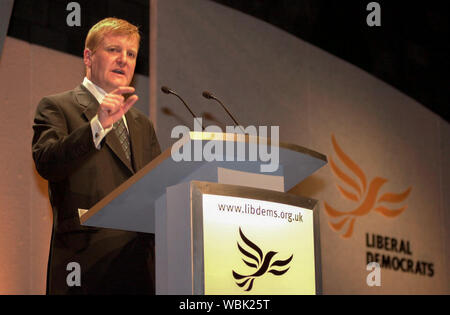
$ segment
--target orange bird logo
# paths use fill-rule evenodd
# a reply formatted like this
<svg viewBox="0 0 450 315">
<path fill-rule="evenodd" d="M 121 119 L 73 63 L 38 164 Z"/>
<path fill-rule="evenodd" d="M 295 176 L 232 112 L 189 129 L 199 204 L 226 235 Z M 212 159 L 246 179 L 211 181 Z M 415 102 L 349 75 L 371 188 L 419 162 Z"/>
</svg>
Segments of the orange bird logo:
<svg viewBox="0 0 450 315">
<path fill-rule="evenodd" d="M 325 210 L 328 215 L 331 219 L 330 226 L 334 231 L 341 232 L 341 238 L 349 238 L 352 236 L 355 222 L 357 218 L 367 215 L 372 210 L 388 218 L 395 218 L 405 211 L 408 206 L 392 209 L 387 207 L 385 204 L 394 204 L 403 202 L 410 194 L 412 187 L 403 192 L 398 194 L 387 192 L 383 194 L 379 197 L 381 188 L 388 180 L 380 177 L 375 177 L 368 185 L 365 174 L 357 164 L 341 149 L 333 134 L 332 137 L 332 144 L 336 155 L 345 166 L 351 171 L 352 175 L 347 174 L 339 168 L 331 157 L 329 160 L 331 169 L 333 173 L 340 181 L 346 185 L 345 188 L 339 184 L 336 185 L 342 197 L 358 204 L 355 209 L 348 211 L 338 211 L 326 202 L 324 202 Z"/>
</svg>

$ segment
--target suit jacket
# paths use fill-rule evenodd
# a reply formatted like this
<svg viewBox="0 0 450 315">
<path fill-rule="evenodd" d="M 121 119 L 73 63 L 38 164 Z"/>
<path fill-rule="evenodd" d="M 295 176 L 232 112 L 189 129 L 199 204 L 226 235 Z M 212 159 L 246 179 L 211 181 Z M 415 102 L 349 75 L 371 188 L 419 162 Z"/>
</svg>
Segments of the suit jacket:
<svg viewBox="0 0 450 315">
<path fill-rule="evenodd" d="M 106 229 L 84 227 L 80 225 L 77 208 L 88 209 L 161 153 L 153 126 L 146 116 L 132 107 L 126 114 L 131 144 L 132 164 L 129 163 L 114 131 L 109 132 L 103 141 L 100 150 L 95 148 L 90 124 L 90 120 L 96 115 L 99 104 L 95 97 L 81 84 L 73 90 L 43 98 L 38 106 L 33 124 L 34 134 L 32 144 L 32 151 L 37 171 L 49 182 L 49 196 L 53 211 L 53 227 L 48 267 L 47 294 L 77 294 L 154 293 L 154 235 Z M 70 263 L 78 263 L 81 277 L 77 278 L 77 268 L 72 269 Z M 81 286 L 77 286 L 77 279 L 81 279 Z"/>
</svg>

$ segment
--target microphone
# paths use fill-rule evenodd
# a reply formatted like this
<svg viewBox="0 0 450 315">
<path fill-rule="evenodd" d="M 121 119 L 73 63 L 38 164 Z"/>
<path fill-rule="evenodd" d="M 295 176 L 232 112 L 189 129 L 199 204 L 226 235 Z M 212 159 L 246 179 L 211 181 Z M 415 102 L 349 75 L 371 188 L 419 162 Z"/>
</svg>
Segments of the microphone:
<svg viewBox="0 0 450 315">
<path fill-rule="evenodd" d="M 186 103 L 181 96 L 180 96 L 175 92 L 169 88 L 165 86 L 162 86 L 161 89 L 162 92 L 166 94 L 172 94 L 176 96 L 181 101 L 191 114 L 195 120 L 196 119 L 198 118 L 196 116 L 191 109 Z M 205 129 L 200 121 L 196 120 L 201 123 L 199 124 L 201 125 L 203 132 Z"/>
<path fill-rule="evenodd" d="M 239 127 L 245 135 L 245 132 L 242 127 L 237 121 L 228 109 L 219 99 L 209 92 L 207 91 L 205 91 L 201 94 L 207 99 L 212 99 L 218 102 L 231 118 L 235 124 L 235 126 L 239 126 Z"/>
</svg>

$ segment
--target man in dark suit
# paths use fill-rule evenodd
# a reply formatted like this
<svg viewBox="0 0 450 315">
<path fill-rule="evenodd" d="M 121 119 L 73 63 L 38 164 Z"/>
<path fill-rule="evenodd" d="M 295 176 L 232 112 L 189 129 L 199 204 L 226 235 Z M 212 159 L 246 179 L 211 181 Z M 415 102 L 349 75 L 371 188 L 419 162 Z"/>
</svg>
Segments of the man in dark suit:
<svg viewBox="0 0 450 315">
<path fill-rule="evenodd" d="M 49 183 L 49 196 L 53 211 L 53 227 L 48 267 L 47 294 L 114 294 L 118 293 L 145 294 L 154 294 L 154 235 L 106 229 L 90 228 L 79 225 L 78 209 L 90 208 L 153 159 L 160 154 L 160 148 L 152 125 L 147 117 L 132 107 L 139 98 L 135 94 L 125 99 L 124 95 L 134 93 L 134 88 L 129 86 L 134 74 L 140 38 L 137 27 L 123 20 L 108 17 L 92 27 L 86 39 L 84 54 L 86 76 L 82 84 L 73 90 L 43 98 L 38 106 L 33 125 L 34 133 L 32 145 L 33 156 L 37 170 Z M 80 283 L 69 281 L 72 263 L 77 263 L 81 270 Z"/>
</svg>

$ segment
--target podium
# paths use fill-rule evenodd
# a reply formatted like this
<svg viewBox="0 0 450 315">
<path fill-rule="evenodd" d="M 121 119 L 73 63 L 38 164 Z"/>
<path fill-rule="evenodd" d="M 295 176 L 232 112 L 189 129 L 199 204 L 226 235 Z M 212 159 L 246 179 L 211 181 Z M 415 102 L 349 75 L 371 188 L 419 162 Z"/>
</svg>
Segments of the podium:
<svg viewBox="0 0 450 315">
<path fill-rule="evenodd" d="M 316 294 L 321 292 L 319 221 L 316 200 L 285 193 L 328 162 L 324 155 L 296 145 L 272 142 L 268 139 L 253 136 L 221 133 L 191 132 L 184 137 L 87 211 L 80 211 L 80 221 L 82 225 L 155 234 L 156 278 L 156 294 Z M 268 164 L 267 155 L 261 153 L 270 151 L 278 166 L 275 171 L 268 173 L 261 172 L 262 166 Z M 173 158 L 181 152 L 187 159 L 180 161 Z M 251 156 L 256 147 L 260 154 Z"/>
</svg>

